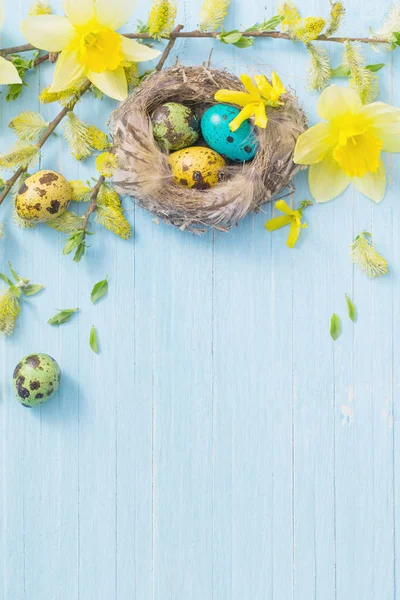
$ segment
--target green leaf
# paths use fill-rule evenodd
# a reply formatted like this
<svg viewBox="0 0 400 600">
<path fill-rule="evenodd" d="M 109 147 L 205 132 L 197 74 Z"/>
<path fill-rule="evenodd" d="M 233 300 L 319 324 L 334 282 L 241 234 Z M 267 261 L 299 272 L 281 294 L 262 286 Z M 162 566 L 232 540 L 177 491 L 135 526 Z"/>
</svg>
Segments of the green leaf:
<svg viewBox="0 0 400 600">
<path fill-rule="evenodd" d="M 10 285 L 9 292 L 12 294 L 16 297 L 19 298 L 21 296 L 21 292 L 19 287 L 12 285 L 11 287 Z"/>
<path fill-rule="evenodd" d="M 85 254 L 86 246 L 85 244 L 81 243 L 78 247 L 76 251 L 73 259 L 76 263 L 80 262 L 80 261 L 84 255 Z"/>
<path fill-rule="evenodd" d="M 356 322 L 357 318 L 357 314 L 356 309 L 351 299 L 349 294 L 346 293 L 345 296 L 348 311 L 348 315 L 350 319 L 354 322 Z"/>
<path fill-rule="evenodd" d="M 61 310 L 48 320 L 48 323 L 52 325 L 59 325 L 64 323 L 70 320 L 71 316 L 76 312 L 79 311 L 79 308 L 74 308 L 72 309 L 63 309 Z"/>
<path fill-rule="evenodd" d="M 246 48 L 252 46 L 254 43 L 254 39 L 251 37 L 246 37 L 242 36 L 239 41 L 233 44 L 235 47 L 240 48 Z"/>
<path fill-rule="evenodd" d="M 336 341 L 340 335 L 341 331 L 340 320 L 337 314 L 334 313 L 331 318 L 330 329 L 330 334 L 333 340 Z"/>
<path fill-rule="evenodd" d="M 12 286 L 13 286 L 13 282 L 5 275 L 6 274 L 0 273 L 0 279 L 4 281 L 7 285 Z"/>
<path fill-rule="evenodd" d="M 68 238 L 66 243 L 63 249 L 63 254 L 65 255 L 69 254 L 81 244 L 83 238 L 84 232 L 82 231 L 78 231 L 74 233 Z"/>
<path fill-rule="evenodd" d="M 91 293 L 91 298 L 92 304 L 96 302 L 105 295 L 108 291 L 108 281 L 107 276 L 105 279 L 95 284 Z"/>
<path fill-rule="evenodd" d="M 366 69 L 372 72 L 377 72 L 381 70 L 385 65 L 385 63 L 376 63 L 378 64 L 374 64 L 366 65 L 365 67 Z"/>
<path fill-rule="evenodd" d="M 350 76 L 350 71 L 343 66 L 344 65 L 339 65 L 339 66 L 331 70 L 331 76 L 332 78 L 337 77 L 346 77 Z"/>
<path fill-rule="evenodd" d="M 44 287 L 43 285 L 39 284 L 28 284 L 23 286 L 22 286 L 21 290 L 24 295 L 27 296 L 31 296 L 36 294 L 41 291 Z"/>
<path fill-rule="evenodd" d="M 285 15 L 276 15 L 271 18 L 260 23 L 257 23 L 245 30 L 247 32 L 256 31 L 261 33 L 264 32 L 271 31 L 275 30 L 278 25 L 285 19 Z"/>
<path fill-rule="evenodd" d="M 90 333 L 89 343 L 92 350 L 94 352 L 97 354 L 99 353 L 99 349 L 96 330 L 94 326 L 92 326 Z"/>
<path fill-rule="evenodd" d="M 13 277 L 16 282 L 19 282 L 20 278 L 19 276 L 13 268 L 10 261 L 8 261 L 9 268 L 11 273 Z"/>
</svg>

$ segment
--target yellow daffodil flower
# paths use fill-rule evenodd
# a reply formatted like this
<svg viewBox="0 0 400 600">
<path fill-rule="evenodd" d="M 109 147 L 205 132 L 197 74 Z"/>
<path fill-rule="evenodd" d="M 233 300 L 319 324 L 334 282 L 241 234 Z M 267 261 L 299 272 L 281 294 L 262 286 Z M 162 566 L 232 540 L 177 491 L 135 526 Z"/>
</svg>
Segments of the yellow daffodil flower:
<svg viewBox="0 0 400 600">
<path fill-rule="evenodd" d="M 2 57 L 0 57 L 0 85 L 7 84 L 18 84 L 22 83 L 22 81 L 15 66 L 9 61 Z M 4 21 L 4 4 L 3 0 L 0 0 L 0 30 L 2 26 Z"/>
<path fill-rule="evenodd" d="M 215 100 L 219 102 L 225 102 L 242 106 L 243 108 L 237 117 L 230 122 L 230 127 L 231 131 L 236 131 L 244 121 L 255 115 L 254 124 L 262 128 L 266 128 L 268 120 L 266 113 L 266 106 L 271 106 L 275 107 L 283 104 L 280 98 L 286 91 L 281 81 L 276 73 L 272 73 L 272 85 L 263 74 L 254 77 L 255 85 L 250 77 L 244 74 L 239 77 L 247 92 L 241 92 L 223 89 L 218 91 L 215 95 Z"/>
<path fill-rule="evenodd" d="M 290 208 L 284 200 L 278 200 L 275 204 L 275 208 L 285 215 L 273 218 L 271 218 L 265 225 L 266 229 L 271 232 L 281 228 L 287 225 L 290 225 L 290 229 L 286 244 L 288 247 L 293 248 L 299 236 L 301 228 L 307 228 L 307 224 L 301 223 L 302 215 L 302 211 L 298 209 L 296 210 Z"/>
<path fill-rule="evenodd" d="M 381 102 L 377 102 L 363 106 L 357 93 L 353 90 L 332 85 L 322 92 L 318 102 L 318 115 L 326 121 L 317 124 L 306 131 L 298 138 L 294 155 L 294 161 L 299 164 L 310 165 L 309 174 L 309 183 L 311 192 L 317 202 L 323 202 L 333 199 L 344 191 L 351 181 L 358 190 L 377 203 L 383 199 L 386 187 L 386 173 L 380 152 L 400 152 L 400 110 Z"/>
<path fill-rule="evenodd" d="M 124 67 L 133 63 L 151 60 L 158 56 L 160 52 L 140 43 L 131 40 L 116 32 L 130 17 L 133 5 L 132 0 L 64 0 L 65 17 L 53 15 L 30 16 L 22 22 L 21 30 L 26 39 L 37 48 L 52 52 L 61 52 L 56 63 L 54 79 L 49 92 L 55 93 L 74 87 L 85 77 L 106 95 L 118 100 L 124 100 L 128 93 L 127 82 Z"/>
</svg>

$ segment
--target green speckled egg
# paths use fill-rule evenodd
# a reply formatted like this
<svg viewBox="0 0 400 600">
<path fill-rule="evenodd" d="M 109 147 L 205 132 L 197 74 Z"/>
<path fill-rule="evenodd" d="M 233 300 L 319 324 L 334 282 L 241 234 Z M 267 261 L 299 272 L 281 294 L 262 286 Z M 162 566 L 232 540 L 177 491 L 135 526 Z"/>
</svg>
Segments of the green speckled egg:
<svg viewBox="0 0 400 600">
<path fill-rule="evenodd" d="M 183 149 L 173 153 L 169 156 L 168 160 L 175 182 L 185 187 L 203 190 L 209 189 L 224 179 L 225 173 L 224 174 L 225 161 L 220 155 L 213 150 L 207 147 L 196 146 Z"/>
<path fill-rule="evenodd" d="M 158 107 L 153 113 L 151 118 L 152 122 L 154 138 L 162 149 L 169 151 L 175 151 L 192 145 L 199 139 L 199 121 L 195 113 L 189 108 L 181 104 L 173 102 L 169 102 Z"/>
<path fill-rule="evenodd" d="M 72 196 L 72 189 L 70 183 L 60 174 L 56 172 L 48 170 L 42 170 L 27 178 L 20 187 L 16 201 L 16 211 L 21 218 L 29 221 L 42 222 L 53 220 L 62 214 L 67 208 Z"/>
<path fill-rule="evenodd" d="M 23 358 L 16 366 L 13 375 L 13 386 L 17 398 L 22 405 L 28 407 L 35 407 L 47 401 L 57 390 L 59 386 L 61 378 L 61 372 L 58 364 L 53 358 L 46 354 L 31 354 Z"/>
</svg>

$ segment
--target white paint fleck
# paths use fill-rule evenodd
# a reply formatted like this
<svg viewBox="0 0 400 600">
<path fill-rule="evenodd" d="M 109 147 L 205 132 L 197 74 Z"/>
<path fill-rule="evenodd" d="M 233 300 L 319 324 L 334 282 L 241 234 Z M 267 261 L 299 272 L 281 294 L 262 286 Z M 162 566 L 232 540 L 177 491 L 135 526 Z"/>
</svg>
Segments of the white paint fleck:
<svg viewBox="0 0 400 600">
<path fill-rule="evenodd" d="M 342 423 L 342 425 L 355 423 L 354 422 L 354 410 L 349 406 L 345 405 L 341 405 Z"/>
</svg>

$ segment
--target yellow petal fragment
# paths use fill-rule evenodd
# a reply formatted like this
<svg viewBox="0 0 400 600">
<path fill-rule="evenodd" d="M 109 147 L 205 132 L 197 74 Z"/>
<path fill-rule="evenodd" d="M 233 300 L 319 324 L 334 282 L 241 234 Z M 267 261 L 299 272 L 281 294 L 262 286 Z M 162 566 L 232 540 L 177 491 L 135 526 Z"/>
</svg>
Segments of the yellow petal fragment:
<svg viewBox="0 0 400 600">
<path fill-rule="evenodd" d="M 360 178 L 353 178 L 352 182 L 358 191 L 359 191 L 375 202 L 378 203 L 382 201 L 384 197 L 386 189 L 386 170 L 382 158 L 379 163 L 379 169 L 374 173 L 368 172 Z"/>
<path fill-rule="evenodd" d="M 72 25 L 76 26 L 80 26 L 85 24 L 89 22 L 95 18 L 95 0 L 63 0 L 63 5 L 65 13 Z"/>
<path fill-rule="evenodd" d="M 246 105 L 237 116 L 231 121 L 229 125 L 232 132 L 236 131 L 244 121 L 251 117 L 254 113 L 256 106 L 255 102 L 250 104 Z"/>
<path fill-rule="evenodd" d="M 135 0 L 97 0 L 96 5 L 96 17 L 100 23 L 115 30 L 117 30 L 127 22 L 132 14 L 136 4 Z"/>
<path fill-rule="evenodd" d="M 7 85 L 12 84 L 18 84 L 22 83 L 22 81 L 15 66 L 14 67 L 13 63 L 7 60 L 0 56 L 0 85 L 7 84 Z"/>
<path fill-rule="evenodd" d="M 245 106 L 253 101 L 250 95 L 244 92 L 237 92 L 237 91 L 221 89 L 222 90 L 217 91 L 214 97 L 217 102 L 224 102 L 241 106 Z"/>
<path fill-rule="evenodd" d="M 297 212 L 298 211 L 293 210 L 284 200 L 278 200 L 275 204 L 275 208 L 281 212 L 292 217 L 296 216 Z"/>
<path fill-rule="evenodd" d="M 40 15 L 29 17 L 22 21 L 21 26 L 21 31 L 27 41 L 37 48 L 51 52 L 57 52 L 62 50 L 71 42 L 74 37 L 75 32 L 73 27 L 67 18 L 54 15 Z"/>
<path fill-rule="evenodd" d="M 293 222 L 293 217 L 291 216 L 278 216 L 280 217 L 276 217 L 269 219 L 265 224 L 266 229 L 271 232 L 281 228 Z"/>
<path fill-rule="evenodd" d="M 261 75 L 255 75 L 254 78 L 255 82 L 263 97 L 265 99 L 269 98 L 273 88 L 271 84 L 266 77 L 267 76 Z"/>
<path fill-rule="evenodd" d="M 358 94 L 352 89 L 340 87 L 336 85 L 331 85 L 322 92 L 318 102 L 318 113 L 321 118 L 329 121 L 348 113 L 356 113 L 360 111 L 362 104 Z"/>
<path fill-rule="evenodd" d="M 294 155 L 294 162 L 298 164 L 311 164 L 319 162 L 331 148 L 333 144 L 333 141 L 329 125 L 329 123 L 321 122 L 302 133 L 297 140 Z"/>
<path fill-rule="evenodd" d="M 348 138 L 344 144 L 338 144 L 333 151 L 333 157 L 338 163 L 344 172 L 350 177 L 361 177 L 368 172 L 377 172 L 379 165 L 380 155 L 382 147 L 382 141 L 368 129 L 365 133 Z"/>
<path fill-rule="evenodd" d="M 309 184 L 311 193 L 317 202 L 325 202 L 331 200 L 339 195 L 345 190 L 351 180 L 343 171 L 340 166 L 332 157 L 331 153 L 328 153 L 323 160 L 310 166 L 309 171 Z"/>
<path fill-rule="evenodd" d="M 84 74 L 84 67 L 78 62 L 78 58 L 76 52 L 69 50 L 64 50 L 59 56 L 55 66 L 54 79 L 49 91 L 51 93 L 56 93 L 74 87 L 83 76 Z"/>
<path fill-rule="evenodd" d="M 260 100 L 260 92 L 258 88 L 254 84 L 251 78 L 246 74 L 241 74 L 240 79 L 245 88 L 250 95 L 253 101 L 257 101 Z"/>
<path fill-rule="evenodd" d="M 382 150 L 386 152 L 400 152 L 400 109 L 391 106 L 381 102 L 376 102 L 362 107 L 361 114 L 365 117 L 367 121 L 374 128 L 376 135 L 382 140 Z"/>
<path fill-rule="evenodd" d="M 255 125 L 261 128 L 266 128 L 268 120 L 266 113 L 265 106 L 263 102 L 259 102 L 254 104 L 255 110 L 254 109 L 255 118 L 255 122 L 254 120 Z"/>
<path fill-rule="evenodd" d="M 128 94 L 127 82 L 125 72 L 123 67 L 120 67 L 113 71 L 105 71 L 102 73 L 89 72 L 87 75 L 88 79 L 101 91 L 108 96 L 119 101 L 125 100 Z"/>
<path fill-rule="evenodd" d="M 122 41 L 122 52 L 126 60 L 130 62 L 141 62 L 148 61 L 152 60 L 160 55 L 160 51 L 149 47 L 144 44 L 135 41 L 127 38 L 123 36 L 120 36 Z"/>
<path fill-rule="evenodd" d="M 289 248 L 293 248 L 299 236 L 301 227 L 300 221 L 296 219 L 293 219 L 290 228 L 289 234 L 287 239 L 286 244 Z"/>
</svg>

